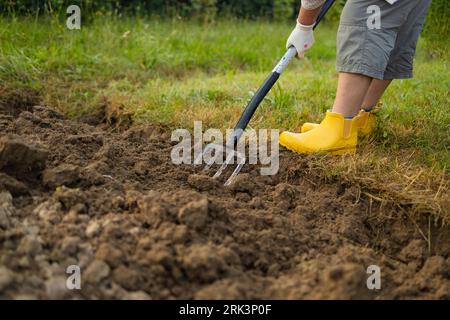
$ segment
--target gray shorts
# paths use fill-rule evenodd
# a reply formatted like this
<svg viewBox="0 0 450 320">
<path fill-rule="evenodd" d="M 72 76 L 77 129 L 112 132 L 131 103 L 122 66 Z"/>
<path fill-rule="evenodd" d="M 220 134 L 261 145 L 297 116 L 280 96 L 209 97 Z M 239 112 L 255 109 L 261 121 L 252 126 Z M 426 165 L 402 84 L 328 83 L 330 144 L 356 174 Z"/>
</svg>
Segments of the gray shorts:
<svg viewBox="0 0 450 320">
<path fill-rule="evenodd" d="M 378 79 L 394 79 L 411 78 L 413 74 L 413 62 L 418 38 L 421 32 L 428 9 L 431 0 L 400 0 L 392 5 L 384 0 L 347 0 L 341 16 L 337 39 L 337 59 L 336 66 L 338 71 L 361 74 Z M 375 28 L 376 19 L 371 19 L 375 11 L 367 9 L 373 5 L 379 6 L 380 10 L 379 29 Z"/>
</svg>

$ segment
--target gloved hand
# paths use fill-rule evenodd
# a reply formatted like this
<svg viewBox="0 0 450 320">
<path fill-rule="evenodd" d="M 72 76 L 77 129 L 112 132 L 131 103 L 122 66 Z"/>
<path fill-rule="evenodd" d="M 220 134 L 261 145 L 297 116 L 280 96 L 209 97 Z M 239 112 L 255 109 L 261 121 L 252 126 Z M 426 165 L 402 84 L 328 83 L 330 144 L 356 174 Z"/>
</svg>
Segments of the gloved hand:
<svg viewBox="0 0 450 320">
<path fill-rule="evenodd" d="M 286 47 L 287 49 L 291 46 L 294 46 L 296 48 L 298 57 L 303 59 L 304 55 L 304 52 L 310 49 L 314 43 L 314 39 L 313 28 L 314 24 L 309 26 L 303 25 L 297 21 L 297 25 L 292 32 L 287 41 Z"/>
</svg>

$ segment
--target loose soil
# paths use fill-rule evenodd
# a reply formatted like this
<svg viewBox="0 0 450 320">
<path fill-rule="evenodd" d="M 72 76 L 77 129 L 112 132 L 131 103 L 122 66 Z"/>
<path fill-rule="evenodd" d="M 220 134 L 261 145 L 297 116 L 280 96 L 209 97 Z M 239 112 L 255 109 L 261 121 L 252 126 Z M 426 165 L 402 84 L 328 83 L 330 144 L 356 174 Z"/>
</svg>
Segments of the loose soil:
<svg viewBox="0 0 450 320">
<path fill-rule="evenodd" d="M 275 176 L 260 176 L 258 167 L 246 166 L 234 184 L 228 188 L 192 167 L 173 165 L 170 160 L 170 132 L 159 126 L 132 127 L 126 130 L 116 130 L 105 124 L 67 120 L 58 112 L 47 107 L 38 106 L 12 112 L 6 108 L 0 109 L 0 298 L 29 299 L 356 299 L 407 299 L 411 298 L 450 299 L 450 244 L 449 229 L 410 219 L 390 207 L 360 196 L 362 191 L 351 185 L 325 181 L 309 169 L 311 158 L 282 152 L 279 173 Z M 81 269 L 81 290 L 66 290 L 66 267 L 77 264 Z M 367 267 L 377 265 L 381 270 L 381 290 L 367 289 Z"/>
</svg>

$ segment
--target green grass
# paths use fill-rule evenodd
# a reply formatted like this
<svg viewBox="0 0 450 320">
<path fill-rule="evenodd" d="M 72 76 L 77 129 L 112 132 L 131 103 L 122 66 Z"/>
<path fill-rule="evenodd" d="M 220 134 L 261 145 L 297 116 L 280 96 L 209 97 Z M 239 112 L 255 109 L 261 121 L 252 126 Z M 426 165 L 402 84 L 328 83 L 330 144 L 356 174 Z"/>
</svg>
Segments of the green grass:
<svg viewBox="0 0 450 320">
<path fill-rule="evenodd" d="M 72 117 L 92 112 L 102 106 L 118 112 L 130 112 L 137 123 L 160 123 L 173 128 L 191 128 L 194 120 L 204 120 L 204 127 L 228 128 L 233 126 L 246 103 L 268 74 L 277 60 L 284 52 L 284 43 L 293 25 L 284 23 L 254 22 L 234 20 L 221 21 L 208 25 L 176 19 L 166 20 L 119 19 L 112 17 L 99 17 L 79 31 L 67 31 L 64 23 L 55 19 L 0 19 L 0 103 L 16 100 L 22 89 L 33 90 L 44 103 L 56 107 Z M 401 168 L 395 161 L 407 161 L 419 171 L 439 182 L 443 171 L 447 173 L 450 167 L 449 147 L 450 143 L 449 91 L 450 77 L 448 40 L 442 39 L 437 49 L 434 41 L 432 50 L 425 50 L 423 39 L 419 43 L 414 80 L 395 81 L 383 99 L 385 106 L 380 115 L 381 120 L 374 139 L 363 144 L 364 150 L 370 150 L 375 160 L 390 159 L 391 171 Z M 316 31 L 316 43 L 305 60 L 292 63 L 255 115 L 251 127 L 290 129 L 297 129 L 304 121 L 319 121 L 333 101 L 337 80 L 334 64 L 336 26 L 323 24 Z"/>
<path fill-rule="evenodd" d="M 108 18 L 104 17 L 78 31 L 68 31 L 63 22 L 53 19 L 44 20 L 24 19 L 2 19 L 0 25 L 0 82 L 3 87 L 30 87 L 38 90 L 45 102 L 58 108 L 74 118 L 105 103 L 133 113 L 136 120 L 162 123 L 175 127 L 191 127 L 194 120 L 204 120 L 207 126 L 223 128 L 232 126 L 245 104 L 264 79 L 284 50 L 284 41 L 292 26 L 282 23 L 223 21 L 207 26 L 197 23 L 175 20 L 170 21 Z M 410 148 L 418 151 L 417 159 L 428 165 L 450 168 L 450 162 L 448 154 L 450 117 L 448 111 L 450 76 L 448 59 L 430 57 L 421 45 L 418 52 L 415 79 L 395 82 L 383 99 L 386 106 L 382 114 L 384 121 L 377 134 L 381 148 L 392 150 Z M 306 60 L 293 63 L 258 111 L 251 125 L 257 127 L 296 129 L 305 121 L 319 121 L 325 110 L 331 106 L 336 85 L 336 74 L 334 70 L 335 46 L 335 27 L 324 25 L 317 29 L 316 37 L 318 41 Z"/>
</svg>

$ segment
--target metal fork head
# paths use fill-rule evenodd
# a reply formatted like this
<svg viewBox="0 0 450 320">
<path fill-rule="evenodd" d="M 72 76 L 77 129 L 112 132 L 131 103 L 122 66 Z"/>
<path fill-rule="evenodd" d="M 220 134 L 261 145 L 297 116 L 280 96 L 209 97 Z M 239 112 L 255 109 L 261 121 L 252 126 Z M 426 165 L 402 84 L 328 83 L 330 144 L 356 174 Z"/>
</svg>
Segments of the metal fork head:
<svg viewBox="0 0 450 320">
<path fill-rule="evenodd" d="M 194 163 L 198 164 L 203 160 L 206 164 L 202 171 L 208 171 L 212 165 L 217 164 L 221 164 L 220 168 L 217 170 L 213 176 L 214 179 L 216 179 L 221 176 L 221 175 L 228 165 L 235 164 L 234 160 L 236 159 L 236 167 L 231 175 L 224 184 L 226 186 L 230 185 L 241 170 L 245 163 L 246 159 L 245 155 L 237 151 L 232 147 L 228 145 L 224 145 L 211 143 L 211 144 L 206 145 L 202 153 L 196 158 Z M 224 161 L 224 155 L 226 156 Z"/>
</svg>

